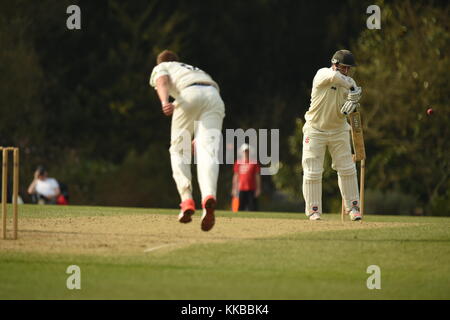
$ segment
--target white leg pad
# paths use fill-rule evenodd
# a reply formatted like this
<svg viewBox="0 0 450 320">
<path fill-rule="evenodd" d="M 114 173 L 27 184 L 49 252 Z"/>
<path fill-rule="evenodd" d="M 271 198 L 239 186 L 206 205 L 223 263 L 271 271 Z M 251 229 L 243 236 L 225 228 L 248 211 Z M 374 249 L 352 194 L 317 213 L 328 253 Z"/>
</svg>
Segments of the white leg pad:
<svg viewBox="0 0 450 320">
<path fill-rule="evenodd" d="M 349 211 L 354 206 L 359 206 L 359 191 L 358 186 L 356 169 L 354 168 L 347 171 L 338 171 L 338 182 L 342 197 L 343 197 L 346 210 Z"/>
<path fill-rule="evenodd" d="M 314 213 L 322 213 L 322 180 L 311 180 L 303 179 L 303 194 L 305 201 L 305 215 L 309 216 Z"/>
</svg>

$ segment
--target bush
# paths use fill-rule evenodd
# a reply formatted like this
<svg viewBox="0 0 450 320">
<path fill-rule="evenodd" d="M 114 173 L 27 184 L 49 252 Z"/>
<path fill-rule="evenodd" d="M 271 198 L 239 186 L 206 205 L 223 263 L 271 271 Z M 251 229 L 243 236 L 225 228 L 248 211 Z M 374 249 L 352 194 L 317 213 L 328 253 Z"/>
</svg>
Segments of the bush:
<svg viewBox="0 0 450 320">
<path fill-rule="evenodd" d="M 377 190 L 369 189 L 365 191 L 365 213 L 374 214 L 406 215 L 410 215 L 414 214 L 417 207 L 417 199 L 414 198 L 414 196 L 405 194 L 398 190 L 388 190 L 384 192 Z"/>
<path fill-rule="evenodd" d="M 107 176 L 100 180 L 96 187 L 96 204 L 101 205 L 144 207 L 162 207 L 177 208 L 180 200 L 173 180 L 168 149 L 161 146 L 155 145 L 149 147 L 147 151 L 141 154 L 133 151 L 129 152 L 122 164 Z"/>
</svg>

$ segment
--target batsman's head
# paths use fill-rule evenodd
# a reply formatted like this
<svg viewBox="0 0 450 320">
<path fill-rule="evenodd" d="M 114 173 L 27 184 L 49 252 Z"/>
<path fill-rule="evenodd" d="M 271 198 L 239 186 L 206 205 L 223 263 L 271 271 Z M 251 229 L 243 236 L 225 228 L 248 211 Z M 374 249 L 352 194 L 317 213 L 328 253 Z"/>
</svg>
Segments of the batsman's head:
<svg viewBox="0 0 450 320">
<path fill-rule="evenodd" d="M 164 50 L 157 56 L 157 60 L 156 61 L 157 65 L 163 62 L 179 61 L 179 57 L 178 56 L 175 52 L 168 50 Z"/>
<path fill-rule="evenodd" d="M 335 69 L 339 71 L 344 75 L 348 75 L 351 67 L 355 67 L 356 65 L 354 57 L 352 53 L 348 50 L 338 50 L 333 56 L 331 60 L 332 63 Z"/>
</svg>

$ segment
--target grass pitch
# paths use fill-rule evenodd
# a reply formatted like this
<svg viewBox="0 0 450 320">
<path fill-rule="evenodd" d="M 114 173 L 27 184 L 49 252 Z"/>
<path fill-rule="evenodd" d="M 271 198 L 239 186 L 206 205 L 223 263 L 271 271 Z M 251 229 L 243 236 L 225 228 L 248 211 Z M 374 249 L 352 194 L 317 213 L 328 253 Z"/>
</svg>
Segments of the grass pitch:
<svg viewBox="0 0 450 320">
<path fill-rule="evenodd" d="M 207 233 L 200 231 L 200 209 L 196 214 L 192 223 L 184 225 L 177 222 L 178 210 L 64 206 L 42 206 L 22 205 L 20 209 L 19 240 L 0 240 L 0 299 L 265 299 L 450 299 L 450 218 L 376 216 L 367 215 L 363 223 L 347 221 L 341 223 L 339 214 L 326 214 L 323 221 L 308 221 L 303 214 L 281 213 L 233 213 L 219 210 L 215 228 Z M 69 265 L 78 265 L 81 269 L 81 290 L 69 290 L 66 286 L 67 275 L 66 270 Z M 366 271 L 371 264 L 381 268 L 381 289 L 369 290 L 365 284 L 369 275 Z"/>
</svg>

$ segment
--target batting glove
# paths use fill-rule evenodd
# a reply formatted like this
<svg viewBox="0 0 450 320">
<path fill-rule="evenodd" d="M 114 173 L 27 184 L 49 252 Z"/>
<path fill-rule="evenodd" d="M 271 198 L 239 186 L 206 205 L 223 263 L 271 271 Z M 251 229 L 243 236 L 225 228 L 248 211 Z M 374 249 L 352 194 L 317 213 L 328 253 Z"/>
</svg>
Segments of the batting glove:
<svg viewBox="0 0 450 320">
<path fill-rule="evenodd" d="M 360 104 L 356 103 L 352 102 L 353 101 L 347 100 L 343 105 L 341 109 L 341 113 L 345 115 L 347 115 L 355 111 L 356 107 Z"/>
<path fill-rule="evenodd" d="M 362 92 L 362 88 L 360 87 L 354 87 L 354 90 L 351 90 L 349 91 L 347 99 L 350 101 L 354 102 L 352 103 L 356 103 L 360 100 Z"/>
</svg>

